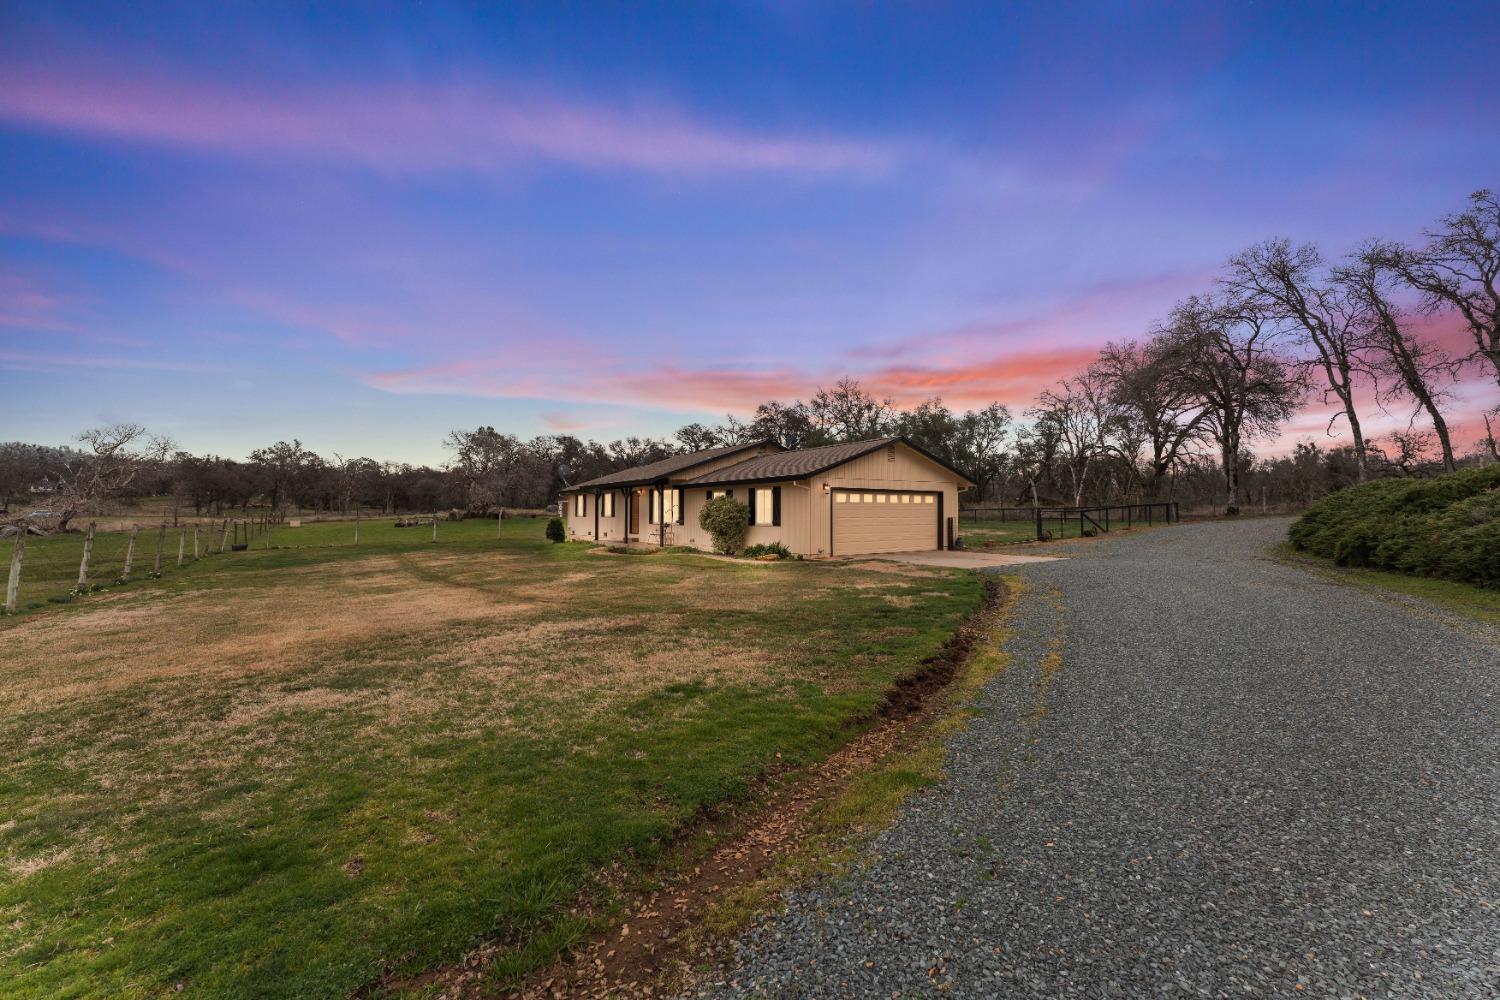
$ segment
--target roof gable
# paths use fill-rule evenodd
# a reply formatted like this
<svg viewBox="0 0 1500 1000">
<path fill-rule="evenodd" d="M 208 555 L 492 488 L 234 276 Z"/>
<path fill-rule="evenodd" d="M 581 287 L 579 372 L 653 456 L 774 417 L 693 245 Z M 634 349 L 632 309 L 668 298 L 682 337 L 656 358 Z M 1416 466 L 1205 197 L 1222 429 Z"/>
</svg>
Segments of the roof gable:
<svg viewBox="0 0 1500 1000">
<path fill-rule="evenodd" d="M 775 440 L 767 439 L 743 444 L 733 445 L 670 456 L 656 462 L 621 470 L 568 487 L 561 492 L 574 492 L 597 487 L 635 485 L 652 482 L 670 475 L 683 472 L 720 457 L 756 448 L 782 448 Z"/>
<path fill-rule="evenodd" d="M 749 458 L 737 464 L 702 475 L 688 481 L 688 485 L 713 485 L 742 482 L 761 482 L 804 478 L 817 475 L 890 445 L 901 444 L 950 473 L 962 482 L 972 484 L 968 478 L 937 457 L 903 437 L 886 437 L 864 441 L 852 442 Z"/>
</svg>

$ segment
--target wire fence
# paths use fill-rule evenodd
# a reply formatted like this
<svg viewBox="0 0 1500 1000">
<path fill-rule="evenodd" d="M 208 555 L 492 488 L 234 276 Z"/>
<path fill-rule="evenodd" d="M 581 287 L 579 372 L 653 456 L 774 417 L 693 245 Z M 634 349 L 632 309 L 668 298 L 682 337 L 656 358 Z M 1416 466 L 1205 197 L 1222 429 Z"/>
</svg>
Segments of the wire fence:
<svg viewBox="0 0 1500 1000">
<path fill-rule="evenodd" d="M 124 531 L 103 531 L 92 525 L 84 532 L 68 532 L 45 536 L 19 534 L 0 543 L 0 552 L 10 551 L 5 607 L 7 613 L 39 607 L 48 602 L 61 603 L 102 588 L 160 576 L 194 560 L 194 536 L 197 540 L 198 559 L 207 553 L 206 531 L 202 526 L 171 528 L 164 524 L 135 526 Z"/>
<path fill-rule="evenodd" d="M 996 505 L 976 505 L 960 509 L 960 522 L 966 539 L 981 546 L 1009 543 L 1087 537 L 1115 530 L 1174 523 L 1179 519 L 1178 503 L 1166 502 L 1088 506 L 1023 507 Z"/>
<path fill-rule="evenodd" d="M 410 548 L 441 541 L 480 542 L 502 539 L 506 523 L 540 516 L 536 511 L 505 512 L 486 517 L 450 519 L 447 514 L 359 515 L 341 520 L 304 521 L 298 518 L 224 518 L 209 523 L 172 525 L 165 521 L 124 525 L 106 531 L 95 522 L 84 529 L 44 535 L 18 534 L 0 538 L 0 568 L 9 563 L 3 611 L 15 613 L 68 602 L 103 589 L 173 575 L 220 555 L 264 550 L 361 546 Z"/>
</svg>

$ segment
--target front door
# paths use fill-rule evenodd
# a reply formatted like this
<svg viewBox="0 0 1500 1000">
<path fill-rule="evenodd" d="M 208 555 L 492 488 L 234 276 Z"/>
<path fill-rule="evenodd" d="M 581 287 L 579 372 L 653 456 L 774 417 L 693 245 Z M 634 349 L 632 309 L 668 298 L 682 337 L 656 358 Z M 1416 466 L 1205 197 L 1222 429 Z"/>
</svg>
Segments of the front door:
<svg viewBox="0 0 1500 1000">
<path fill-rule="evenodd" d="M 639 513 L 640 509 L 640 491 L 630 491 L 627 496 L 627 502 L 629 506 L 629 522 L 627 539 L 639 535 L 640 525 Z"/>
</svg>

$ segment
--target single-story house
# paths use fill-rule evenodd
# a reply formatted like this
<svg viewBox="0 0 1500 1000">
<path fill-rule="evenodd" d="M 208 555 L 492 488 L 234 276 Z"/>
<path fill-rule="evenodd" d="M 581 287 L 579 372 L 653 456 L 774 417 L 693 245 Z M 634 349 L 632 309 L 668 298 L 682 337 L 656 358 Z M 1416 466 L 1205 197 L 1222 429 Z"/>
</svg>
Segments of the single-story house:
<svg viewBox="0 0 1500 1000">
<path fill-rule="evenodd" d="M 747 545 L 779 542 L 798 555 L 824 557 L 941 549 L 952 546 L 958 509 L 958 493 L 975 484 L 941 460 L 901 436 L 788 451 L 771 440 L 682 454 L 580 483 L 562 491 L 569 539 L 603 542 L 690 546 L 711 551 L 713 539 L 698 524 L 699 511 L 709 499 L 727 493 L 749 507 Z"/>
</svg>

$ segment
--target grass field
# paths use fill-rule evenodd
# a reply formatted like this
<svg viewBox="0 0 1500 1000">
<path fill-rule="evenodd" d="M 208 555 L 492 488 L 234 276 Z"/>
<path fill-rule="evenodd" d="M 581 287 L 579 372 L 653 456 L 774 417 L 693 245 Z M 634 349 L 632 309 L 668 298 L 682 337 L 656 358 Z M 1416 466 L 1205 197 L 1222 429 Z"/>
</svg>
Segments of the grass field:
<svg viewBox="0 0 1500 1000">
<path fill-rule="evenodd" d="M 964 519 L 955 527 L 970 545 L 987 541 L 993 541 L 998 544 L 1037 541 L 1035 520 L 1017 518 L 1003 521 L 992 518 L 983 518 L 976 520 Z M 1081 537 L 1078 518 L 1048 516 L 1043 518 L 1043 530 L 1049 533 L 1053 539 L 1076 538 Z"/>
<path fill-rule="evenodd" d="M 1036 541 L 1035 522 L 985 520 L 963 522 L 958 532 L 970 547 L 987 542 L 993 542 L 998 544 Z"/>
<path fill-rule="evenodd" d="M 194 528 L 198 528 L 199 552 L 206 557 L 218 546 L 220 522 L 166 528 L 163 536 L 159 522 L 121 517 L 101 520 L 91 555 L 89 583 L 110 586 L 123 574 L 131 523 L 139 524 L 131 580 L 138 583 L 154 569 L 158 540 L 163 542 L 162 574 L 183 573 L 176 563 L 179 541 L 183 544 L 186 564 L 192 562 Z M 52 536 L 28 538 L 24 552 L 18 611 L 34 611 L 69 593 L 76 585 L 85 538 L 81 531 Z M 347 547 L 355 544 L 353 520 L 310 522 L 296 528 L 277 526 L 269 534 L 248 536 L 251 549 L 267 548 Z M 432 541 L 430 526 L 396 528 L 393 515 L 363 518 L 360 527 L 360 547 L 417 547 Z M 496 522 L 475 519 L 461 522 L 438 521 L 439 543 L 495 539 Z M 8 569 L 11 541 L 0 541 L 0 562 Z"/>
<path fill-rule="evenodd" d="M 850 736 L 896 677 L 912 671 L 980 600 L 974 576 L 883 565 L 739 564 L 687 555 L 609 556 L 541 541 L 542 520 L 513 520 L 497 542 L 494 522 L 442 523 L 437 546 L 427 530 L 366 523 L 360 548 L 339 544 L 346 525 L 286 529 L 272 540 L 306 546 L 212 556 L 190 568 L 0 623 L 0 754 L 0 996 L 93 996 L 329 996 L 457 959 L 482 940 L 508 944 L 496 977 L 543 965 L 588 926 L 568 911 L 610 866 L 649 867 L 670 836 L 707 806 L 745 795 L 759 774 L 816 760 Z"/>
</svg>

